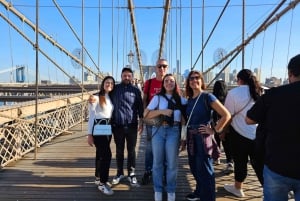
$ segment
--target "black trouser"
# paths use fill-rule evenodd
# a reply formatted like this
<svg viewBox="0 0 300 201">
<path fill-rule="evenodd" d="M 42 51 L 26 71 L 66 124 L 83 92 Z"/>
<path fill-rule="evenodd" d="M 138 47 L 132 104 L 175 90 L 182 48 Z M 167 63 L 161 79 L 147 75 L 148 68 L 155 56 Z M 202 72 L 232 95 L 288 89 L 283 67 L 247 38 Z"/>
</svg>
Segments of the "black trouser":
<svg viewBox="0 0 300 201">
<path fill-rule="evenodd" d="M 133 172 L 134 174 L 136 163 L 136 155 L 135 150 L 137 139 L 137 124 L 132 124 L 134 125 L 123 126 L 125 125 L 114 125 L 112 126 L 115 144 L 116 144 L 116 150 L 117 170 L 117 175 L 124 175 L 123 166 L 124 160 L 124 156 L 125 140 L 126 142 L 128 159 L 127 160 L 127 165 L 128 175 Z"/>
<path fill-rule="evenodd" d="M 109 171 L 112 155 L 111 149 L 110 148 L 110 144 L 112 136 L 110 135 L 106 135 L 108 136 L 94 136 L 94 143 L 96 148 L 95 169 L 95 175 L 96 177 L 100 177 L 100 181 L 101 183 L 105 183 L 108 181 L 109 175 Z"/>
<path fill-rule="evenodd" d="M 222 145 L 225 153 L 226 159 L 226 163 L 231 163 L 233 162 L 232 158 L 232 154 L 230 142 L 230 134 L 228 131 L 225 135 L 225 139 L 223 140 L 220 139 L 219 134 L 215 134 L 214 136 L 219 148 L 221 148 L 221 143 L 222 141 Z"/>
<path fill-rule="evenodd" d="M 234 174 L 235 180 L 239 182 L 243 182 L 245 179 L 247 175 L 247 170 L 248 158 L 250 158 L 250 162 L 260 182 L 262 181 L 261 175 L 262 176 L 261 168 L 258 167 L 255 156 L 255 143 L 254 141 L 244 137 L 238 133 L 231 127 L 230 128 L 231 139 L 232 147 L 232 151 L 234 163 Z"/>
</svg>

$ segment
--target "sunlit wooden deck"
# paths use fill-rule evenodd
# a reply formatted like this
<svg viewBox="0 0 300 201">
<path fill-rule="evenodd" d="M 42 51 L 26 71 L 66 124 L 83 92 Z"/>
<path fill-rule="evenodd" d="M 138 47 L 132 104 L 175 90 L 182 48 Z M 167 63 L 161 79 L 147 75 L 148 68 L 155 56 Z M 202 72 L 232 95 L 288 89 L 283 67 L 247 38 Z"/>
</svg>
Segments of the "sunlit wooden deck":
<svg viewBox="0 0 300 201">
<path fill-rule="evenodd" d="M 78 125 L 72 129 L 73 134 L 60 136 L 38 149 L 37 159 L 34 161 L 34 154 L 30 153 L 26 157 L 19 161 L 6 167 L 0 171 L 0 201 L 25 201 L 23 200 L 31 201 L 86 201 L 103 200 L 126 201 L 132 201 L 136 200 L 143 201 L 149 201 L 153 200 L 153 190 L 151 185 L 136 187 L 132 187 L 125 181 L 121 184 L 113 187 L 115 194 L 111 196 L 105 196 L 99 191 L 94 184 L 94 148 L 88 146 L 86 142 L 86 123 L 83 123 L 83 131 L 81 131 L 81 125 Z M 253 171 L 250 171 L 245 183 L 245 193 L 247 196 L 243 199 L 232 196 L 225 191 L 223 187 L 224 184 L 233 182 L 233 175 L 226 176 L 221 171 L 226 165 L 222 164 L 215 166 L 217 186 L 216 185 L 217 195 L 217 201 L 242 200 L 262 200 L 262 190 Z M 193 178 L 189 171 L 186 153 L 180 153 L 178 184 L 176 195 L 178 201 L 185 200 L 185 195 L 191 192 L 195 185 Z M 144 153 L 144 139 L 143 135 L 138 139 L 137 152 L 137 174 L 139 181 L 143 175 Z M 112 179 L 116 172 L 115 154 L 115 145 L 112 140 L 111 146 L 113 151 L 113 157 L 110 174 Z"/>
</svg>

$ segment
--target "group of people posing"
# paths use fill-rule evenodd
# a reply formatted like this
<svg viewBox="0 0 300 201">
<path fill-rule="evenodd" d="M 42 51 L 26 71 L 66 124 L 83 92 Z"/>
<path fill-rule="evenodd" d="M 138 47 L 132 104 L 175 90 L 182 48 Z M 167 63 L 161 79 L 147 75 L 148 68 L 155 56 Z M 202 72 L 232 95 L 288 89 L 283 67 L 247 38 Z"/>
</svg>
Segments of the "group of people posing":
<svg viewBox="0 0 300 201">
<path fill-rule="evenodd" d="M 133 73 L 130 68 L 122 68 L 121 83 L 117 84 L 112 76 L 105 77 L 102 82 L 99 94 L 92 96 L 89 100 L 88 145 L 96 147 L 95 168 L 95 183 L 100 191 L 107 195 L 112 195 L 113 191 L 109 182 L 109 170 L 112 156 L 110 144 L 113 135 L 116 148 L 117 173 L 111 183 L 115 185 L 127 178 L 132 186 L 139 186 L 136 176 L 136 149 L 137 135 L 146 129 L 147 143 L 145 153 L 145 172 L 142 179 L 142 185 L 153 181 L 154 201 L 163 201 L 163 192 L 166 192 L 168 201 L 175 201 L 178 169 L 178 156 L 180 151 L 187 150 L 190 170 L 196 182 L 196 189 L 185 197 L 189 200 L 216 201 L 214 165 L 214 145 L 217 139 L 218 145 L 222 140 L 227 162 L 227 170 L 234 167 L 234 184 L 224 184 L 224 190 L 238 197 L 244 197 L 243 183 L 247 175 L 247 166 L 249 159 L 263 187 L 265 201 L 280 201 L 287 200 L 288 192 L 294 191 L 296 201 L 300 199 L 300 166 L 296 159 L 300 151 L 296 148 L 300 138 L 300 124 L 295 120 L 300 112 L 299 102 L 300 98 L 300 55 L 296 55 L 288 64 L 289 80 L 291 84 L 273 89 L 262 95 L 259 83 L 250 69 L 242 69 L 237 75 L 238 86 L 227 92 L 224 87 L 224 81 L 216 81 L 213 93 L 206 92 L 205 81 L 200 71 L 191 70 L 186 80 L 184 93 L 179 88 L 174 75 L 168 73 L 168 62 L 164 59 L 158 59 L 156 66 L 156 77 L 146 81 L 143 88 L 143 94 L 136 86 L 132 85 Z M 107 131 L 107 125 L 111 125 L 111 133 L 100 134 L 95 132 L 95 125 L 101 124 Z M 256 137 L 257 133 L 262 133 L 259 139 L 263 139 L 263 153 L 258 153 Z M 160 118 L 159 123 L 154 125 L 143 125 L 143 119 Z M 127 175 L 125 176 L 123 168 L 125 143 L 127 150 Z M 183 127 L 187 128 L 186 136 L 181 131 Z"/>
</svg>

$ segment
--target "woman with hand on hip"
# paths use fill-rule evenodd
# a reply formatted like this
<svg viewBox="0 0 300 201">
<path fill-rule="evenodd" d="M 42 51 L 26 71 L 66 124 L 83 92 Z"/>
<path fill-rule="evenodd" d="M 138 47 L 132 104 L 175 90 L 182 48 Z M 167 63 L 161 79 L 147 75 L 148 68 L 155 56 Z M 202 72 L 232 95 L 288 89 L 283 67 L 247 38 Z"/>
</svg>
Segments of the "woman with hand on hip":
<svg viewBox="0 0 300 201">
<path fill-rule="evenodd" d="M 196 189 L 191 193 L 186 196 L 186 199 L 192 201 L 198 200 L 211 201 L 215 201 L 216 197 L 215 192 L 215 177 L 213 165 L 212 150 L 213 137 L 214 133 L 221 133 L 225 125 L 230 119 L 230 114 L 219 100 L 212 94 L 205 92 L 206 87 L 201 73 L 197 71 L 191 71 L 187 77 L 186 86 L 186 94 L 188 99 L 186 113 L 189 118 L 187 128 L 187 147 L 190 170 L 196 181 Z M 211 109 L 217 112 L 220 118 L 214 127 L 210 127 L 211 115 Z"/>
<path fill-rule="evenodd" d="M 100 91 L 98 96 L 93 96 L 92 99 L 94 100 L 89 102 L 89 107 L 88 136 L 88 145 L 96 147 L 95 170 L 95 184 L 98 185 L 98 189 L 103 193 L 107 195 L 112 195 L 113 192 L 108 183 L 109 174 L 109 170 L 112 156 L 110 145 L 112 135 L 99 135 L 93 134 L 94 126 L 97 121 L 100 124 L 110 124 L 110 120 L 112 113 L 113 109 L 113 105 L 111 101 L 110 95 L 115 85 L 115 81 L 112 76 L 108 76 L 103 79 L 101 84 Z"/>
</svg>

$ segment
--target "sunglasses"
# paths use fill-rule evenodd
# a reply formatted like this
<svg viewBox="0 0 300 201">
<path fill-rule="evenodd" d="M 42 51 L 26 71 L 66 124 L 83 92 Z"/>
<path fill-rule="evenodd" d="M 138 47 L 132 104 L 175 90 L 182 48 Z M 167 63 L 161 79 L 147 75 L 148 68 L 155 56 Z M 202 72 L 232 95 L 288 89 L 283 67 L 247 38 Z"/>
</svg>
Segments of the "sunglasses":
<svg viewBox="0 0 300 201">
<path fill-rule="evenodd" d="M 199 80 L 200 78 L 200 76 L 192 76 L 194 77 L 189 77 L 190 82 L 191 81 L 195 80 Z"/>
<path fill-rule="evenodd" d="M 160 68 L 167 68 L 169 66 L 167 65 L 161 64 L 156 67 Z"/>
</svg>

